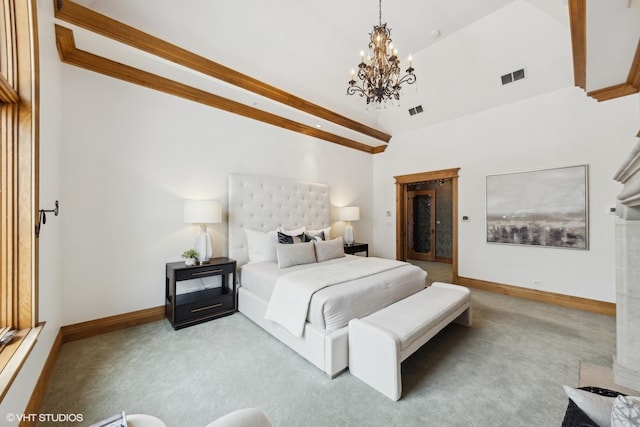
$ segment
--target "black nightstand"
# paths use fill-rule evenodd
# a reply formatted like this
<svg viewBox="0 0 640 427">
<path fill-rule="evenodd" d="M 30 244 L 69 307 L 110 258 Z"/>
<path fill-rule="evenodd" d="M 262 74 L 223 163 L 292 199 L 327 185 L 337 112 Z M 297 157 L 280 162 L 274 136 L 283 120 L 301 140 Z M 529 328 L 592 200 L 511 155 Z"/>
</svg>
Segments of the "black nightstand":
<svg viewBox="0 0 640 427">
<path fill-rule="evenodd" d="M 344 246 L 344 250 L 345 254 L 354 254 L 362 252 L 365 252 L 367 257 L 369 256 L 368 249 L 368 244 L 366 243 L 355 243 L 355 242 L 351 244 L 345 244 Z"/>
<path fill-rule="evenodd" d="M 221 257 L 211 259 L 209 263 L 200 265 L 186 266 L 184 262 L 166 263 L 165 315 L 175 329 L 181 328 L 231 314 L 236 311 L 235 282 L 236 261 L 228 258 Z M 177 283 L 181 281 L 206 278 L 213 276 L 220 276 L 219 287 L 216 282 L 215 287 L 206 287 L 202 281 L 202 286 L 196 282 L 191 282 L 197 285 L 194 291 L 178 294 L 176 292 Z M 214 279 L 206 282 L 218 281 Z"/>
</svg>

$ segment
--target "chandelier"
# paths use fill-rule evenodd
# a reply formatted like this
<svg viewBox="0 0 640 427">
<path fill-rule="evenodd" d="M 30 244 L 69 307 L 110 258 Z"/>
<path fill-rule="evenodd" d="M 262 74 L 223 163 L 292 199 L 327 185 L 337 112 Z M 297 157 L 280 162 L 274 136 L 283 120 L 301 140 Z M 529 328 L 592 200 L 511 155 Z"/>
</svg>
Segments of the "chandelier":
<svg viewBox="0 0 640 427">
<path fill-rule="evenodd" d="M 379 25 L 374 25 L 373 30 L 370 34 L 369 53 L 365 61 L 364 51 L 360 52 L 361 59 L 357 73 L 351 69 L 351 77 L 347 91 L 348 95 L 358 94 L 366 98 L 367 110 L 384 111 L 387 105 L 399 104 L 401 86 L 405 83 L 412 84 L 416 82 L 411 56 L 409 56 L 409 65 L 402 77 L 401 75 L 400 62 L 398 58 L 398 51 L 393 46 L 391 36 L 391 29 L 387 27 L 387 23 L 382 24 L 381 13 L 381 0 L 379 0 Z M 361 85 L 357 85 L 356 75 L 360 81 Z"/>
</svg>

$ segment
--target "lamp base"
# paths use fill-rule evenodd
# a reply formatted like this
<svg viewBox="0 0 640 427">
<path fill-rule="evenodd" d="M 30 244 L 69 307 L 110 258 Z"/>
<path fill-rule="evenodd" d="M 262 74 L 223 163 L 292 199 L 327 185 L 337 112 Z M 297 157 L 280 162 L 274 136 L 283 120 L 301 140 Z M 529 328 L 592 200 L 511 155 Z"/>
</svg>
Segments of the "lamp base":
<svg viewBox="0 0 640 427">
<path fill-rule="evenodd" d="M 354 243 L 355 239 L 355 234 L 353 226 L 352 227 L 349 223 L 345 228 L 344 236 L 344 240 L 347 245 L 350 245 Z"/>
<path fill-rule="evenodd" d="M 195 244 L 195 250 L 199 253 L 198 262 L 201 264 L 205 263 L 209 261 L 212 255 L 212 245 L 211 238 L 210 234 L 206 230 L 206 226 L 201 228 L 201 232 L 197 237 Z"/>
</svg>

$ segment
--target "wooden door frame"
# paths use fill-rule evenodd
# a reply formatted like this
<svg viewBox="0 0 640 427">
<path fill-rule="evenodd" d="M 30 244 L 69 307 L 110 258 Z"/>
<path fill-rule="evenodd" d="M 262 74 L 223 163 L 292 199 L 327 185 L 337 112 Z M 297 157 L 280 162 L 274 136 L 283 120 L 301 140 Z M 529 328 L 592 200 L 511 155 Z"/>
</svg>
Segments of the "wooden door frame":
<svg viewBox="0 0 640 427">
<path fill-rule="evenodd" d="M 429 195 L 431 199 L 431 205 L 429 206 L 430 216 L 430 250 L 426 253 L 420 253 L 411 248 L 415 242 L 415 237 L 411 225 L 407 231 L 409 237 L 406 239 L 407 247 L 407 256 L 417 260 L 432 261 L 436 261 L 436 205 L 436 189 L 422 189 L 420 190 L 408 190 L 405 206 L 407 210 L 407 224 L 413 225 L 415 222 L 415 211 L 409 199 L 411 194 L 415 196 L 420 195 Z"/>
<path fill-rule="evenodd" d="M 442 170 L 395 176 L 396 192 L 396 259 L 406 261 L 407 257 L 407 229 L 406 206 L 405 202 L 409 185 L 414 184 L 442 179 L 451 179 L 452 183 L 452 268 L 453 284 L 458 282 L 458 181 L 460 168 L 451 168 Z"/>
</svg>

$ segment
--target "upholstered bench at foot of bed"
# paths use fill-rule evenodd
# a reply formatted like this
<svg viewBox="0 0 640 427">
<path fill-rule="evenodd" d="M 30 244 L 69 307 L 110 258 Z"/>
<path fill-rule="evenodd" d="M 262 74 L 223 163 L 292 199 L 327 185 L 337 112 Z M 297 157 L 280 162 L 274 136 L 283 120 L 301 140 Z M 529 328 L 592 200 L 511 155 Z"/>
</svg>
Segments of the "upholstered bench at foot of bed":
<svg viewBox="0 0 640 427">
<path fill-rule="evenodd" d="M 452 321 L 467 326 L 471 326 L 470 292 L 467 288 L 446 283 L 436 282 L 429 287 L 364 318 L 351 320 L 348 327 L 349 349 L 349 371 L 355 376 L 393 400 L 399 400 L 402 392 L 401 375 L 401 363 Z"/>
</svg>

